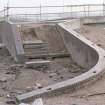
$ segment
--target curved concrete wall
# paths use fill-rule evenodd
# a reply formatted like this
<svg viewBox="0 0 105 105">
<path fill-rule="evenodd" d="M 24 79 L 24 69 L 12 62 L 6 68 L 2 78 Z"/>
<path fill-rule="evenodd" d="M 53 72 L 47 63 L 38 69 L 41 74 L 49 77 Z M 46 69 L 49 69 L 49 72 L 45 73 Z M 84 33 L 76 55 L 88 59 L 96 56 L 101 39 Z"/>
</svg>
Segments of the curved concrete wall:
<svg viewBox="0 0 105 105">
<path fill-rule="evenodd" d="M 58 25 L 59 32 L 60 32 L 63 38 L 64 42 L 66 46 L 66 47 L 71 54 L 72 58 L 76 63 L 80 65 L 84 68 L 89 69 L 93 67 L 95 65 L 96 65 L 97 62 L 99 58 L 97 51 L 91 47 L 87 44 L 87 40 L 84 39 L 84 41 L 81 41 L 81 36 L 73 30 L 76 30 L 76 28 L 74 24 L 74 28 L 72 24 L 76 22 L 77 24 L 77 19 L 75 22 L 73 19 L 73 21 L 65 23 L 62 24 L 62 23 Z M 69 25 L 71 24 L 72 26 Z"/>
<path fill-rule="evenodd" d="M 54 93 L 52 94 L 62 93 L 60 92 L 63 88 L 64 90 L 68 89 L 72 91 L 79 88 L 80 87 L 85 85 L 96 80 L 105 73 L 105 51 L 101 48 L 97 46 L 93 43 L 85 38 L 74 31 L 75 29 L 73 26 L 71 29 L 70 24 L 70 22 L 73 24 L 73 21 L 75 22 L 75 20 L 69 21 L 69 25 L 68 26 L 68 22 L 61 23 L 57 25 L 57 27 L 62 35 L 62 37 L 64 41 L 66 47 L 71 54 L 72 57 L 75 62 L 79 64 L 83 67 L 87 69 L 87 72 L 84 73 L 78 76 L 68 80 L 52 85 L 45 87 L 41 89 L 37 90 L 21 95 L 17 96 L 17 100 L 20 102 L 26 102 L 35 99 L 35 97 L 39 97 L 42 96 L 47 95 L 52 92 Z"/>
</svg>

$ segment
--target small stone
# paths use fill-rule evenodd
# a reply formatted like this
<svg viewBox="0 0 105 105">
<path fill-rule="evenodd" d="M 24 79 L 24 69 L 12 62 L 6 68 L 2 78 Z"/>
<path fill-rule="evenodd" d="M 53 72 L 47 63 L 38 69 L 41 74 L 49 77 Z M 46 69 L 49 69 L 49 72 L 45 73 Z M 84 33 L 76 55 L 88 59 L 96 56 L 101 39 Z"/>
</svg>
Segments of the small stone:
<svg viewBox="0 0 105 105">
<path fill-rule="evenodd" d="M 19 91 L 15 93 L 19 94 L 23 94 L 23 92 Z"/>
<path fill-rule="evenodd" d="M 13 70 L 17 70 L 17 67 L 15 65 L 11 65 L 9 69 Z"/>
<path fill-rule="evenodd" d="M 37 88 L 39 88 L 39 89 L 44 87 L 39 83 L 36 83 Z"/>
<path fill-rule="evenodd" d="M 32 91 L 32 87 L 26 87 L 27 89 L 27 91 Z"/>
<path fill-rule="evenodd" d="M 57 75 L 56 73 L 52 73 L 48 76 L 51 78 Z"/>
<path fill-rule="evenodd" d="M 54 81 L 57 81 L 59 79 L 55 78 Z"/>
<path fill-rule="evenodd" d="M 10 98 L 11 97 L 8 93 L 7 96 L 7 98 Z"/>
<path fill-rule="evenodd" d="M 27 89 L 31 89 L 31 87 L 27 87 Z"/>
<path fill-rule="evenodd" d="M 99 46 L 103 46 L 101 44 L 97 44 Z"/>
<path fill-rule="evenodd" d="M 7 77 L 2 77 L 1 79 L 0 77 L 0 82 L 7 82 Z"/>
<path fill-rule="evenodd" d="M 32 87 L 34 90 L 37 89 L 37 86 L 32 86 Z"/>
<path fill-rule="evenodd" d="M 60 78 L 63 79 L 65 77 L 61 76 Z"/>
</svg>

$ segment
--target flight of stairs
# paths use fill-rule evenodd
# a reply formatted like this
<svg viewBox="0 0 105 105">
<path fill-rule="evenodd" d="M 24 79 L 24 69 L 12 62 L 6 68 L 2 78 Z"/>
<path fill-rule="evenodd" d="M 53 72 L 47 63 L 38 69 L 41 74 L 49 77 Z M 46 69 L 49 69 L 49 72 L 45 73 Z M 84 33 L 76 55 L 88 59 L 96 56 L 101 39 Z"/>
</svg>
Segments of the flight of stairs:
<svg viewBox="0 0 105 105">
<path fill-rule="evenodd" d="M 46 54 L 48 54 L 48 43 L 46 42 L 41 41 L 43 40 L 37 40 L 33 41 L 24 41 L 23 44 L 24 51 L 26 56 L 29 57 L 33 57 L 31 56 L 36 57 Z"/>
</svg>

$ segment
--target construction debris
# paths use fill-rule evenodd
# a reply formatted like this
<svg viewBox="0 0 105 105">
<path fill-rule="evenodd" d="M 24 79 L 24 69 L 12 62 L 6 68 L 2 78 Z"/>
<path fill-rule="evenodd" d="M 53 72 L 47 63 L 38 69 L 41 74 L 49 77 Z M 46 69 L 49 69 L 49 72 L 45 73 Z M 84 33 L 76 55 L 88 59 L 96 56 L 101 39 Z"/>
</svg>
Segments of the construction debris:
<svg viewBox="0 0 105 105">
<path fill-rule="evenodd" d="M 34 54 L 29 55 L 31 54 L 24 55 L 27 56 L 25 57 L 29 59 L 32 58 L 36 58 L 34 59 L 39 58 L 59 58 L 70 57 L 70 54 L 69 53 L 65 53 L 59 52 L 61 53 L 54 53 L 42 54 L 36 54 L 38 55 Z"/>
<path fill-rule="evenodd" d="M 47 61 L 43 60 L 45 61 L 35 61 L 27 62 L 25 63 L 25 67 L 30 68 L 35 68 L 43 66 L 49 66 L 51 61 Z"/>
<path fill-rule="evenodd" d="M 38 89 L 43 88 L 43 87 L 40 83 L 36 83 L 37 90 Z"/>
</svg>

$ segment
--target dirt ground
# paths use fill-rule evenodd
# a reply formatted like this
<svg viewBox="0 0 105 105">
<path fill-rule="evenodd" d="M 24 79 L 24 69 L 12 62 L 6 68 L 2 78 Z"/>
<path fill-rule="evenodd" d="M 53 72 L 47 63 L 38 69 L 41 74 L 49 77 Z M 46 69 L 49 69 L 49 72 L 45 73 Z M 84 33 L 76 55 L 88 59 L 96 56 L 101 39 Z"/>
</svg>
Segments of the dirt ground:
<svg viewBox="0 0 105 105">
<path fill-rule="evenodd" d="M 20 64 L 16 64 L 13 60 L 10 55 L 5 54 L 1 54 L 3 55 L 0 55 L 0 105 L 15 105 L 13 99 L 14 101 L 14 97 L 18 94 L 22 94 L 36 89 L 41 88 L 50 84 L 53 84 L 67 79 L 72 78 L 76 76 L 81 74 L 81 73 L 85 72 L 84 69 L 74 63 L 71 58 L 65 58 L 55 59 L 51 59 L 52 63 L 51 63 L 50 67 L 44 67 L 34 68 L 36 69 L 31 68 L 29 69 Z M 43 100 L 44 105 L 105 105 L 105 78 L 104 75 L 101 79 L 89 86 L 79 89 L 76 91 L 64 94 L 58 96 L 50 97 L 44 97 Z M 94 25 L 88 26 L 86 25 L 81 28 L 80 33 L 88 39 L 94 42 L 99 46 L 105 49 L 105 38 L 104 34 L 105 34 L 104 24 L 102 25 Z"/>
<path fill-rule="evenodd" d="M 14 101 L 16 96 L 20 94 L 26 93 L 31 91 L 34 90 L 45 87 L 46 86 L 60 82 L 74 77 L 79 75 L 87 71 L 84 70 L 86 69 L 81 68 L 79 65 L 75 64 L 71 58 L 72 57 L 58 58 L 54 58 L 52 59 L 50 58 L 51 63 L 48 65 L 39 66 L 35 68 L 28 68 L 23 64 L 16 64 L 12 58 L 7 52 L 7 54 L 3 53 L 5 54 L 0 54 L 0 103 L 1 101 L 0 105 L 15 105 Z M 1 51 L 2 53 L 2 50 Z"/>
</svg>

